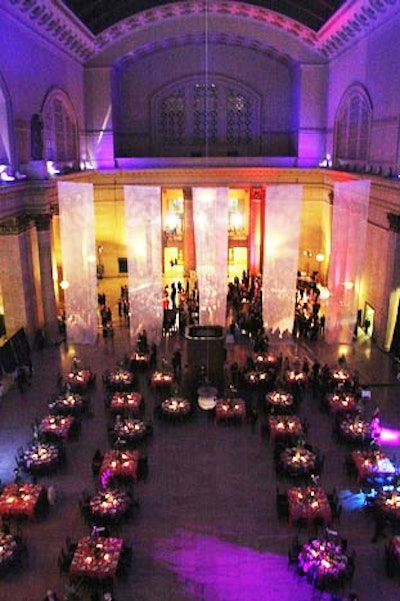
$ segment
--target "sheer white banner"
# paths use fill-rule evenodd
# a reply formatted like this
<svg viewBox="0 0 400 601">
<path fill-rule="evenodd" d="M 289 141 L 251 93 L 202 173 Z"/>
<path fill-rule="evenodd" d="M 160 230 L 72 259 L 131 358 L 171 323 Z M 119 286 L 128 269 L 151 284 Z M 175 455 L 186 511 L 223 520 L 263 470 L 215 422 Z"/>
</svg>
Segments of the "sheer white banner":
<svg viewBox="0 0 400 601">
<path fill-rule="evenodd" d="M 225 327 L 226 319 L 226 309 L 228 262 L 228 188 L 193 188 L 194 223 L 196 256 L 196 265 L 199 293 L 199 325 L 220 325 Z"/>
<path fill-rule="evenodd" d="M 365 249 L 370 187 L 370 181 L 359 181 L 355 182 L 335 183 L 334 190 L 332 228 L 332 245 L 329 265 L 328 282 L 328 288 L 330 292 L 326 318 L 326 337 L 328 342 L 350 344 L 352 340 L 357 319 L 359 289 Z"/>
<path fill-rule="evenodd" d="M 263 275 L 263 320 L 265 328 L 282 333 L 287 331 L 291 333 L 293 328 L 298 262 L 303 187 L 299 185 L 281 185 L 279 186 L 268 186 L 266 192 L 264 248 Z"/>
<path fill-rule="evenodd" d="M 162 249 L 161 188 L 157 186 L 124 186 L 125 217 L 127 238 L 128 264 L 128 280 L 130 311 L 130 333 L 131 341 L 136 343 L 139 332 L 146 330 L 148 342 L 158 344 L 161 338 L 163 321 L 162 294 Z"/>
<path fill-rule="evenodd" d="M 67 336 L 68 341 L 73 343 L 94 344 L 98 336 L 97 293 L 97 274 L 95 242 L 95 227 L 92 184 L 68 182 L 58 182 L 58 189 L 63 276 L 66 286 L 64 290 Z"/>
</svg>

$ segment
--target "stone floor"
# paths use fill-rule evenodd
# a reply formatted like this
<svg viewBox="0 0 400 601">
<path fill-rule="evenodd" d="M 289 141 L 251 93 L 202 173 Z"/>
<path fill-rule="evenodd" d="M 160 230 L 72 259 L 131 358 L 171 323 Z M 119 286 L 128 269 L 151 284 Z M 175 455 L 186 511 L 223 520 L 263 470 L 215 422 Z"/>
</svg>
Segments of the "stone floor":
<svg viewBox="0 0 400 601">
<path fill-rule="evenodd" d="M 120 527 L 118 534 L 133 544 L 133 558 L 129 575 L 115 586 L 114 594 L 117 601 L 311 601 L 313 593 L 310 585 L 296 577 L 287 565 L 287 550 L 294 531 L 276 515 L 275 494 L 277 485 L 284 489 L 289 482 L 277 481 L 272 458 L 272 447 L 262 434 L 261 419 L 254 428 L 248 423 L 234 428 L 216 424 L 199 408 L 189 422 L 173 425 L 154 420 L 154 433 L 147 446 L 149 477 L 136 485 L 135 494 L 141 507 L 134 520 Z M 24 570 L 0 580 L 0 601 L 41 601 L 47 588 L 54 588 L 62 600 L 69 587 L 68 578 L 58 572 L 57 557 L 67 535 L 76 540 L 89 531 L 78 510 L 78 498 L 83 488 L 94 490 L 97 485 L 92 476 L 90 461 L 95 449 L 108 449 L 101 377 L 104 370 L 113 367 L 131 347 L 127 327 L 116 323 L 114 341 L 99 337 L 97 345 L 76 347 L 64 345 L 33 352 L 33 384 L 23 395 L 12 386 L 0 405 L 0 477 L 3 482 L 12 481 L 16 447 L 26 445 L 31 435 L 32 422 L 46 413 L 47 402 L 56 389 L 57 373 L 68 369 L 75 354 L 97 374 L 97 383 L 92 393 L 90 416 L 84 419 L 78 441 L 67 443 L 67 466 L 63 471 L 39 480 L 45 484 L 55 484 L 57 496 L 56 503 L 45 518 L 38 522 L 26 522 L 20 527 L 28 545 L 29 563 Z M 328 489 L 337 488 L 343 504 L 343 511 L 337 529 L 356 553 L 356 569 L 351 589 L 357 592 L 361 601 L 398 601 L 400 596 L 399 580 L 387 578 L 384 568 L 384 540 L 371 544 L 373 523 L 361 506 L 363 497 L 354 479 L 346 473 L 344 461 L 346 448 L 333 440 L 332 418 L 318 410 L 310 395 L 306 395 L 300 411 L 309 421 L 308 440 L 327 456 L 320 484 Z M 296 355 L 335 365 L 343 350 L 351 368 L 359 370 L 362 384 L 371 391 L 371 400 L 367 400 L 366 413 L 370 415 L 375 404 L 380 405 L 383 425 L 395 432 L 400 424 L 399 386 L 389 356 L 375 347 L 371 340 L 360 335 L 360 339 L 348 348 L 327 345 L 322 341 L 311 345 L 289 339 L 271 340 L 272 350 L 280 351 L 292 358 Z M 152 420 L 156 399 L 148 385 L 148 377 L 142 377 L 139 384 L 146 401 L 146 418 Z M 249 348 L 248 340 L 228 349 L 228 360 L 244 361 Z M 185 345 L 174 336 L 163 340 L 160 352 L 169 357 L 177 344 Z M 385 448 L 393 458 L 400 450 L 396 445 Z M 89 598 L 85 591 L 79 591 L 83 601 Z"/>
</svg>

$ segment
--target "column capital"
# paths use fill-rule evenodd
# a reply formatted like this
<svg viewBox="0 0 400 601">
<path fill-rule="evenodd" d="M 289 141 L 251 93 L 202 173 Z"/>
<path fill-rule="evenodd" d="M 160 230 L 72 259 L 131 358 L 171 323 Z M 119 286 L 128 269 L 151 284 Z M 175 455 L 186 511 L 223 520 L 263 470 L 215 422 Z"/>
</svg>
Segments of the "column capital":
<svg viewBox="0 0 400 601">
<path fill-rule="evenodd" d="M 37 231 L 47 231 L 49 230 L 51 225 L 52 215 L 48 213 L 43 214 L 35 215 L 34 219 L 36 226 Z"/>
</svg>

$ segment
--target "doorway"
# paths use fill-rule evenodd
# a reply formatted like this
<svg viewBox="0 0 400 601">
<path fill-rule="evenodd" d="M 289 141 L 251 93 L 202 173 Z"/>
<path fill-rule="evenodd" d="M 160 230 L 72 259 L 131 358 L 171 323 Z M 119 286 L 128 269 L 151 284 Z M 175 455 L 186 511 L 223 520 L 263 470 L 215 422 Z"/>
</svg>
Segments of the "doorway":
<svg viewBox="0 0 400 601">
<path fill-rule="evenodd" d="M 364 332 L 367 336 L 372 337 L 373 333 L 374 325 L 375 310 L 372 306 L 365 302 L 364 315 L 363 328 Z"/>
</svg>

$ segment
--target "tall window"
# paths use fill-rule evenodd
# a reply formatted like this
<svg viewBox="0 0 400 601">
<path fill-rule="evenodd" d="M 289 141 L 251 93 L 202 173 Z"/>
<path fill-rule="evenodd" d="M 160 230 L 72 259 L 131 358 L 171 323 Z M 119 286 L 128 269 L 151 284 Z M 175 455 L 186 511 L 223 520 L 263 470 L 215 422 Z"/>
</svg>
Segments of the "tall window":
<svg viewBox="0 0 400 601">
<path fill-rule="evenodd" d="M 193 104 L 192 109 L 194 113 L 193 118 L 193 143 L 198 143 L 203 144 L 207 141 L 214 144 L 218 138 L 218 89 L 216 84 L 212 83 L 207 85 L 203 84 L 195 84 L 193 90 Z"/>
<path fill-rule="evenodd" d="M 46 98 L 43 108 L 43 120 L 44 128 L 43 132 L 45 160 L 53 161 L 57 164 L 76 164 L 79 158 L 78 149 L 77 121 L 71 104 L 67 96 L 60 90 L 53 90 Z"/>
<path fill-rule="evenodd" d="M 206 150 L 213 154 L 221 154 L 235 151 L 239 154 L 249 154 L 253 151 L 257 152 L 259 144 L 260 116 L 260 97 L 251 90 L 225 78 L 219 76 L 213 77 L 206 83 L 199 81 L 192 77 L 169 86 L 154 97 L 152 103 L 152 121 L 153 145 L 161 155 L 166 154 L 192 152 L 202 153 Z"/>
<path fill-rule="evenodd" d="M 365 90 L 360 85 L 355 85 L 348 90 L 341 102 L 336 120 L 335 153 L 336 159 L 356 161 L 367 161 L 369 154 L 369 148 L 372 108 L 369 98 Z"/>
<path fill-rule="evenodd" d="M 227 96 L 227 140 L 229 145 L 240 145 L 242 142 L 249 143 L 251 138 L 251 110 L 252 108 L 250 100 L 247 96 L 234 90 L 230 89 Z"/>
<path fill-rule="evenodd" d="M 10 165 L 14 166 L 14 140 L 12 136 L 12 125 L 11 104 L 9 94 L 5 83 L 0 73 L 0 164 Z"/>
<path fill-rule="evenodd" d="M 185 95 L 183 89 L 178 89 L 161 100 L 160 107 L 160 125 L 163 144 L 167 146 L 170 145 L 178 145 L 183 143 L 185 138 Z"/>
</svg>

